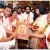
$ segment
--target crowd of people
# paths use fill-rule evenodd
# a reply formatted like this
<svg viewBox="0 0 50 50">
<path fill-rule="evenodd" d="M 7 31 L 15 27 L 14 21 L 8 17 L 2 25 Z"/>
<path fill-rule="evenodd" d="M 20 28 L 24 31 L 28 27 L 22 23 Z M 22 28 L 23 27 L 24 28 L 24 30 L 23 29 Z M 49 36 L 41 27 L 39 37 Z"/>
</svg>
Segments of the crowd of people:
<svg viewBox="0 0 50 50">
<path fill-rule="evenodd" d="M 29 34 L 27 34 L 31 37 L 28 41 L 28 43 L 26 47 L 29 47 L 33 49 L 39 49 L 37 48 L 43 49 L 43 48 L 47 49 L 45 48 L 50 48 L 50 43 L 48 40 L 47 42 L 48 35 L 50 38 L 49 34 L 50 36 L 50 9 L 48 9 L 47 13 L 44 8 L 40 5 L 39 5 L 34 9 L 32 9 L 32 11 L 30 6 L 26 6 L 25 8 L 20 7 L 16 8 L 13 8 L 9 5 L 4 6 L 1 2 L 0 4 L 0 49 L 9 49 L 13 47 L 14 47 L 17 40 L 17 35 L 16 31 L 19 23 L 22 23 L 30 25 L 30 24 L 35 23 L 36 23 L 37 27 L 38 26 L 40 27 L 36 30 L 31 31 L 33 30 L 32 29 L 29 29 Z M 17 47 L 18 49 L 18 44 Z M 29 27 L 31 28 L 31 26 Z M 17 41 L 17 43 L 18 43 L 18 42 Z"/>
</svg>

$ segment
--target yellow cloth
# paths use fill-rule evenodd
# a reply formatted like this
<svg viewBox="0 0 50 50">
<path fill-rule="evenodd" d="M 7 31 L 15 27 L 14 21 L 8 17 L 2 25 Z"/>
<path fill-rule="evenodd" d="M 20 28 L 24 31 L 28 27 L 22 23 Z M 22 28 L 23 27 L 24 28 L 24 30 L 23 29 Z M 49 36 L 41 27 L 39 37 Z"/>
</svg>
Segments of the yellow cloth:
<svg viewBox="0 0 50 50">
<path fill-rule="evenodd" d="M 43 35 L 46 29 L 48 25 L 49 27 L 50 24 L 49 24 L 45 25 L 45 27 L 41 30 L 43 31 L 41 31 Z"/>
</svg>

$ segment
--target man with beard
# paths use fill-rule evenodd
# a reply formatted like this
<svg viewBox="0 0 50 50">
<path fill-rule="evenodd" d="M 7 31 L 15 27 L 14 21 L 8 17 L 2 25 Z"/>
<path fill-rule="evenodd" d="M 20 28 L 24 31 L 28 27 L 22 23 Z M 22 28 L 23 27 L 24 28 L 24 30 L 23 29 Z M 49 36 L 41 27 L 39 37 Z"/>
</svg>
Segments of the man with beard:
<svg viewBox="0 0 50 50">
<path fill-rule="evenodd" d="M 26 6 L 25 11 L 26 11 L 22 16 L 22 20 L 23 22 L 31 24 L 33 21 L 33 16 L 34 16 L 32 12 L 31 11 L 31 7 L 30 6 Z"/>
<path fill-rule="evenodd" d="M 24 14 L 22 16 L 22 22 L 29 25 L 33 22 L 33 19 L 34 15 L 31 11 L 31 7 L 30 6 L 26 6 L 25 9 L 26 13 L 25 11 Z M 29 47 L 30 43 L 29 45 L 30 40 L 28 40 L 28 43 L 26 47 L 29 48 Z M 31 30 L 30 28 L 29 33 L 33 31 Z"/>
<path fill-rule="evenodd" d="M 17 17 L 19 20 L 19 22 L 22 22 L 22 9 L 23 8 L 19 7 L 17 9 L 18 16 Z"/>
<path fill-rule="evenodd" d="M 25 8 L 22 8 L 22 15 L 25 11 Z"/>
</svg>

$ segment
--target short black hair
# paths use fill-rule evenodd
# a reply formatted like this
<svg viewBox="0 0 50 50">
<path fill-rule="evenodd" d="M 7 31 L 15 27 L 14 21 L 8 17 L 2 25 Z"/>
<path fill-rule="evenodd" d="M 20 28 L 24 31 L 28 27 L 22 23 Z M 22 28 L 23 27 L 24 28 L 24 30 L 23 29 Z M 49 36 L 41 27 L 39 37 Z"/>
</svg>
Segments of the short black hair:
<svg viewBox="0 0 50 50">
<path fill-rule="evenodd" d="M 14 8 L 10 5 L 8 5 L 4 7 L 7 8 L 7 7 L 11 9 L 12 11 L 13 9 Z"/>
<path fill-rule="evenodd" d="M 0 8 L 4 8 L 4 4 L 0 3 Z"/>
<path fill-rule="evenodd" d="M 26 6 L 25 9 L 25 11 L 27 7 L 29 7 L 29 8 L 31 12 L 31 7 L 29 6 Z"/>
<path fill-rule="evenodd" d="M 20 9 L 22 10 L 22 7 L 18 7 L 17 10 Z"/>
</svg>

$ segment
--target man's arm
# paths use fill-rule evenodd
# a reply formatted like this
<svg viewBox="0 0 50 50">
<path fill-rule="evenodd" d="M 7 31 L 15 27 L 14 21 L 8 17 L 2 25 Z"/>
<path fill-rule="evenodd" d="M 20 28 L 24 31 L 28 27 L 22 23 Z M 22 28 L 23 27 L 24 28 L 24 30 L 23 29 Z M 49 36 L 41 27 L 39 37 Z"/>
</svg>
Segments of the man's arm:
<svg viewBox="0 0 50 50">
<path fill-rule="evenodd" d="M 0 38 L 0 42 L 4 42 L 9 41 L 14 38 L 12 35 L 11 36 L 7 38 L 3 37 L 2 38 L 1 40 Z"/>
<path fill-rule="evenodd" d="M 16 33 L 13 34 L 9 37 L 5 38 L 4 35 L 0 40 L 0 42 L 4 42 L 9 41 L 14 38 L 16 37 Z"/>
<path fill-rule="evenodd" d="M 14 33 L 8 29 L 5 27 L 4 27 L 6 32 L 9 34 L 10 34 Z"/>
</svg>

